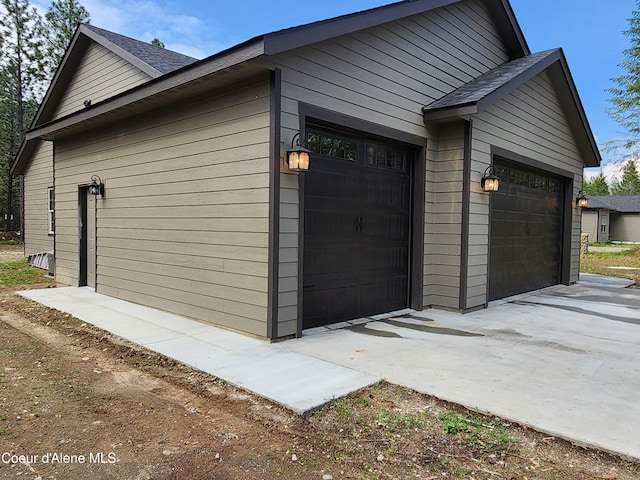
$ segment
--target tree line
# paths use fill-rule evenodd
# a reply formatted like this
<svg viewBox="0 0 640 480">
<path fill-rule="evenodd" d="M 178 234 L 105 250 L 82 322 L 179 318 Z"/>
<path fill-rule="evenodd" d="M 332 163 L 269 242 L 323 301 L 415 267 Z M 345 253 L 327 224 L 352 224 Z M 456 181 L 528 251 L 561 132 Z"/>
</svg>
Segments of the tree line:
<svg viewBox="0 0 640 480">
<path fill-rule="evenodd" d="M 610 185 L 602 172 L 601 172 L 590 180 L 585 180 L 583 186 L 583 190 L 587 195 L 598 196 L 621 195 L 640 195 L 640 175 L 638 172 L 637 164 L 635 159 L 630 159 L 624 165 L 622 169 L 622 175 L 620 180 L 613 180 Z"/>
<path fill-rule="evenodd" d="M 0 226 L 4 231 L 21 230 L 20 194 L 24 187 L 9 174 L 12 163 L 50 82 L 54 75 L 79 23 L 89 23 L 90 13 L 76 0 L 53 0 L 43 16 L 26 0 L 0 0 Z"/>
</svg>

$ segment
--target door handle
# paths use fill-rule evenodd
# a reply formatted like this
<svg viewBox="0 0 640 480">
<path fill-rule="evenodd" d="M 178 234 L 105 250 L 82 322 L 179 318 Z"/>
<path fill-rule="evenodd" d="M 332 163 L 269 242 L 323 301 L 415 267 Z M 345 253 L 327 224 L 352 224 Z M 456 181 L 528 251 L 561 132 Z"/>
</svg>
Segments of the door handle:
<svg viewBox="0 0 640 480">
<path fill-rule="evenodd" d="M 364 227 L 364 218 L 361 216 L 356 216 L 354 222 L 356 230 L 356 232 L 362 232 L 362 231 Z"/>
</svg>

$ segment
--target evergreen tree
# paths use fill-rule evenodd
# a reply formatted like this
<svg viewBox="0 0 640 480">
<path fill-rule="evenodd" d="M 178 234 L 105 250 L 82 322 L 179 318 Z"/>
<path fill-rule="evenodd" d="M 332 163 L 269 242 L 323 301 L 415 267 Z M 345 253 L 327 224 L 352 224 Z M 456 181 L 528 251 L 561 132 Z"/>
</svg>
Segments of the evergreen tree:
<svg viewBox="0 0 640 480">
<path fill-rule="evenodd" d="M 636 0 L 636 8 L 628 21 L 629 29 L 624 32 L 630 39 L 631 47 L 624 51 L 624 59 L 620 66 L 627 72 L 621 76 L 612 78 L 612 80 L 616 86 L 608 89 L 612 96 L 609 100 L 612 104 L 608 111 L 610 117 L 617 121 L 629 134 L 628 138 L 615 142 L 627 149 L 637 148 L 640 143 L 640 0 Z"/>
<path fill-rule="evenodd" d="M 6 232 L 20 226 L 20 222 L 12 223 L 11 214 L 17 220 L 14 207 L 15 189 L 13 178 L 8 172 L 34 112 L 33 106 L 42 93 L 46 76 L 43 49 L 45 36 L 42 19 L 35 9 L 30 6 L 28 0 L 0 0 L 0 46 L 1 50 L 0 63 L 0 95 L 0 101 L 3 119 L 2 145 L 0 151 L 3 167 L 1 171 L 4 176 L 1 180 L 6 186 L 4 202 L 6 206 L 5 213 L 8 217 L 5 226 Z"/>
<path fill-rule="evenodd" d="M 48 32 L 47 51 L 50 63 L 49 68 L 51 72 L 55 72 L 77 28 L 80 23 L 90 23 L 90 15 L 86 8 L 75 0 L 53 0 L 45 17 Z"/>
<path fill-rule="evenodd" d="M 591 180 L 585 180 L 583 186 L 583 190 L 587 195 L 594 196 L 607 196 L 610 194 L 609 190 L 609 186 L 602 172 L 601 172 Z"/>
<path fill-rule="evenodd" d="M 162 47 L 160 48 L 165 48 L 165 44 L 156 37 L 150 43 L 155 46 Z"/>
<path fill-rule="evenodd" d="M 640 195 L 640 175 L 638 172 L 635 160 L 631 159 L 623 166 L 623 173 L 621 181 L 612 183 L 611 191 L 613 195 Z"/>
</svg>

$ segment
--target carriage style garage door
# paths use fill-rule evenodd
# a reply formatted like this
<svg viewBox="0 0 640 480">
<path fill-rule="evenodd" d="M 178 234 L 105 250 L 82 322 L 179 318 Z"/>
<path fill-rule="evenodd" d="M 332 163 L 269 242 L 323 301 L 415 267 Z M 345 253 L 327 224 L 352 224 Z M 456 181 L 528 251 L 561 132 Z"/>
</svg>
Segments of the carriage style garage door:
<svg viewBox="0 0 640 480">
<path fill-rule="evenodd" d="M 309 328 L 408 307 L 408 286 L 410 222 L 410 151 L 390 143 L 367 139 L 361 136 L 308 127 L 307 132 L 308 147 L 313 152 L 310 169 L 305 175 L 304 208 L 303 327 Z"/>
<path fill-rule="evenodd" d="M 564 186 L 563 180 L 551 174 L 497 160 L 495 163 L 500 181 L 499 191 L 493 194 L 491 201 L 490 263 L 489 282 L 489 300 L 494 300 L 560 283 L 562 258 Z"/>
</svg>

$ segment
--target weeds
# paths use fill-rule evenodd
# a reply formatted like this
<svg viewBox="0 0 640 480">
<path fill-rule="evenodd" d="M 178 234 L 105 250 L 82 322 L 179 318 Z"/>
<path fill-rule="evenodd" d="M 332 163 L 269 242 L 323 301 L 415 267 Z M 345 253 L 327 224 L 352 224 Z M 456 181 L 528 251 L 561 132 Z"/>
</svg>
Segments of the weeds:
<svg viewBox="0 0 640 480">
<path fill-rule="evenodd" d="M 51 283 L 51 280 L 44 278 L 44 271 L 38 268 L 30 266 L 25 258 L 21 260 L 0 263 L 0 288 L 14 288 L 19 286 L 46 283 Z"/>
</svg>

